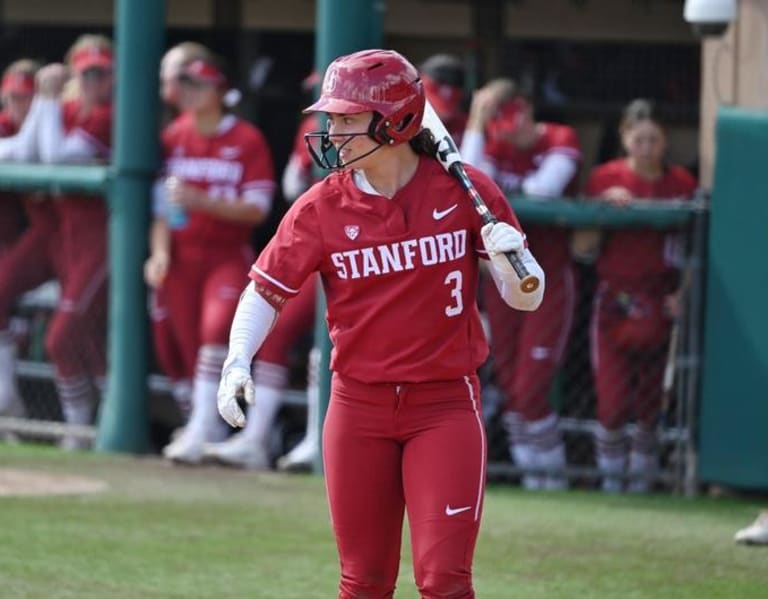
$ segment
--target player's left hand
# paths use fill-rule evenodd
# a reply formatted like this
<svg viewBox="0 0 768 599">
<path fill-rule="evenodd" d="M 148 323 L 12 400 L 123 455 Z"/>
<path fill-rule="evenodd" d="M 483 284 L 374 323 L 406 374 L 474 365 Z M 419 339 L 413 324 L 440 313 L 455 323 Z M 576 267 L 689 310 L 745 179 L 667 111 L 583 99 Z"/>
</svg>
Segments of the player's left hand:
<svg viewBox="0 0 768 599">
<path fill-rule="evenodd" d="M 254 404 L 255 399 L 253 383 L 249 369 L 233 364 L 224 368 L 217 394 L 217 404 L 220 415 L 227 423 L 234 427 L 243 427 L 246 421 L 244 413 L 238 404 L 238 398 L 241 397 L 250 405 Z"/>
</svg>

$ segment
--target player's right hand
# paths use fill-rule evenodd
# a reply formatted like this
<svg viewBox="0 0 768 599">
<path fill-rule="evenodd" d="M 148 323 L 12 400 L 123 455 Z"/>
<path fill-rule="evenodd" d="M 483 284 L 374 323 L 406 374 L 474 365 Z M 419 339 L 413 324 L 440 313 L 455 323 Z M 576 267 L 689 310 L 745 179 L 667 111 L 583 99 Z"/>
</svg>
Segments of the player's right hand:
<svg viewBox="0 0 768 599">
<path fill-rule="evenodd" d="M 69 71 L 65 65 L 58 63 L 52 63 L 40 68 L 36 75 L 36 81 L 37 91 L 41 96 L 49 98 L 58 98 L 63 91 L 64 85 L 69 77 Z"/>
<path fill-rule="evenodd" d="M 222 418 L 233 427 L 243 427 L 246 421 L 244 413 L 238 404 L 238 398 L 242 398 L 250 405 L 254 404 L 255 399 L 253 383 L 249 369 L 233 364 L 224 368 L 218 390 L 217 395 L 218 410 Z"/>
</svg>

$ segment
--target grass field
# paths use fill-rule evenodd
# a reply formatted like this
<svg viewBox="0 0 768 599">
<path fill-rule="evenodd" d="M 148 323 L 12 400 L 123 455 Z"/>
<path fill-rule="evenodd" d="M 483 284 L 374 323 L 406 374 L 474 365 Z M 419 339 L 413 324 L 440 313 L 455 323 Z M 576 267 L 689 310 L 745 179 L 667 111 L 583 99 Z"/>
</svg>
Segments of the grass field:
<svg viewBox="0 0 768 599">
<path fill-rule="evenodd" d="M 328 519 L 322 480 L 318 477 L 251 473 L 211 468 L 173 468 L 158 460 L 91 454 L 70 455 L 46 447 L 0 445 L 0 467 L 92 477 L 109 483 L 105 493 L 77 496 L 0 498 L 0 596 L 4 599 L 206 599 L 243 598 L 322 599 L 336 597 L 338 567 Z M 733 545 L 733 532 L 755 517 L 759 504 L 731 499 L 687 499 L 664 497 L 609 497 L 583 492 L 549 495 L 525 493 L 508 486 L 490 487 L 474 568 L 478 599 L 535 598 L 768 598 L 768 548 L 749 548 Z M 396 598 L 416 599 L 406 542 Z"/>
</svg>

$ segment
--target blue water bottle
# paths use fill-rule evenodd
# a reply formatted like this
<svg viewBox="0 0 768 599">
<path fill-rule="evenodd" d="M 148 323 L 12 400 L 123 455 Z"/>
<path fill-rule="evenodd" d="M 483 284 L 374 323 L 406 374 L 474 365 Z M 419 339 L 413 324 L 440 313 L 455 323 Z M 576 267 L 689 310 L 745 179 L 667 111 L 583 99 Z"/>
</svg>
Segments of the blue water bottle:
<svg viewBox="0 0 768 599">
<path fill-rule="evenodd" d="M 167 204 L 167 209 L 166 218 L 169 228 L 173 230 L 177 230 L 185 227 L 188 222 L 188 214 L 184 207 L 172 199 L 172 192 L 177 186 L 181 185 L 181 180 L 176 177 L 167 177 L 165 181 Z"/>
</svg>

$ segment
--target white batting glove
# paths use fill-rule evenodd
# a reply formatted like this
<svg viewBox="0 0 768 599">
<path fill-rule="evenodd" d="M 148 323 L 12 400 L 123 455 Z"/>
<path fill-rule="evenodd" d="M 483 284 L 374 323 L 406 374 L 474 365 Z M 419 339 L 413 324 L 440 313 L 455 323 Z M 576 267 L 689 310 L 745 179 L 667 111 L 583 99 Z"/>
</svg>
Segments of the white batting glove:
<svg viewBox="0 0 768 599">
<path fill-rule="evenodd" d="M 244 413 L 238 404 L 238 397 L 242 397 L 248 405 L 253 405 L 255 401 L 254 387 L 249 368 L 233 363 L 224 367 L 217 394 L 217 404 L 220 415 L 227 423 L 234 427 L 243 427 L 246 421 Z"/>
<path fill-rule="evenodd" d="M 520 257 L 524 253 L 525 245 L 523 236 L 517 229 L 505 222 L 498 222 L 485 224 L 481 230 L 481 234 L 484 245 L 496 270 L 503 274 L 514 274 L 515 272 L 505 255 L 507 252 L 516 252 Z"/>
</svg>

